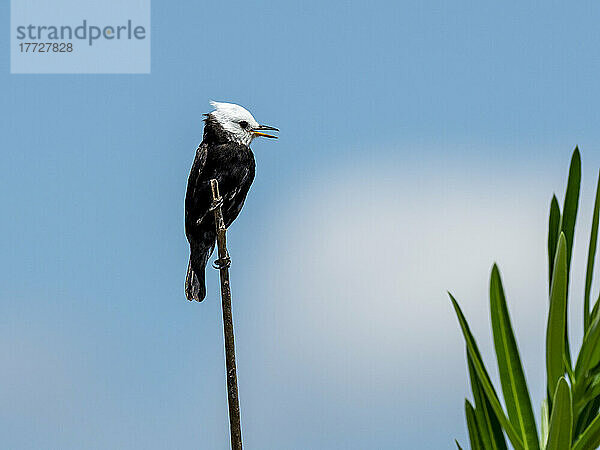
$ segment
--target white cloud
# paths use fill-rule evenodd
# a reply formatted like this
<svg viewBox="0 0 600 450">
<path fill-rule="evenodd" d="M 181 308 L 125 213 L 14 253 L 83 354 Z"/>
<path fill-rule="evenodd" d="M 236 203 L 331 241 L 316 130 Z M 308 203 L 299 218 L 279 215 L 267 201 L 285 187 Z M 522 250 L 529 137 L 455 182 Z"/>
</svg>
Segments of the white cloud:
<svg viewBox="0 0 600 450">
<path fill-rule="evenodd" d="M 494 177 L 479 180 L 453 169 L 399 179 L 386 167 L 370 167 L 367 173 L 345 169 L 298 188 L 297 198 L 278 206 L 280 215 L 257 247 L 265 250 L 252 280 L 266 280 L 262 285 L 252 287 L 252 297 L 261 299 L 263 307 L 256 316 L 258 337 L 277 361 L 278 368 L 295 380 L 295 389 L 320 387 L 327 400 L 357 406 L 367 396 L 374 415 L 390 394 L 400 402 L 429 402 L 435 404 L 437 413 L 424 406 L 413 410 L 415 417 L 430 420 L 452 414 L 462 417 L 462 398 L 466 393 L 466 371 L 463 340 L 445 290 L 453 292 L 461 304 L 482 349 L 491 373 L 496 372 L 491 340 L 488 293 L 489 271 L 494 260 L 499 263 L 515 330 L 535 403 L 542 399 L 544 387 L 544 344 L 547 298 L 546 225 L 550 193 L 548 180 L 535 180 L 516 174 L 510 178 Z M 447 430 L 449 437 L 463 430 Z M 346 420 L 343 412 L 337 420 Z"/>
</svg>

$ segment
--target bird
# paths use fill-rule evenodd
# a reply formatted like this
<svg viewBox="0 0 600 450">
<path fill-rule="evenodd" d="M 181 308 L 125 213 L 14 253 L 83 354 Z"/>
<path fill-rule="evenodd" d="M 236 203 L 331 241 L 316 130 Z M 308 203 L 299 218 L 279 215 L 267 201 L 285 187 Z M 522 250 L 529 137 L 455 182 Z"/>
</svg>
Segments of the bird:
<svg viewBox="0 0 600 450">
<path fill-rule="evenodd" d="M 185 201 L 185 232 L 190 248 L 189 262 L 185 282 L 185 295 L 188 300 L 201 302 L 206 296 L 205 275 L 206 264 L 215 247 L 216 233 L 211 185 L 211 179 L 217 180 L 222 201 L 221 205 L 225 227 L 229 227 L 240 213 L 255 175 L 255 158 L 250 146 L 255 137 L 278 138 L 264 131 L 279 131 L 276 127 L 260 125 L 249 111 L 238 104 L 210 101 L 213 111 L 204 115 L 204 128 L 202 141 L 197 148 L 188 179 Z"/>
</svg>

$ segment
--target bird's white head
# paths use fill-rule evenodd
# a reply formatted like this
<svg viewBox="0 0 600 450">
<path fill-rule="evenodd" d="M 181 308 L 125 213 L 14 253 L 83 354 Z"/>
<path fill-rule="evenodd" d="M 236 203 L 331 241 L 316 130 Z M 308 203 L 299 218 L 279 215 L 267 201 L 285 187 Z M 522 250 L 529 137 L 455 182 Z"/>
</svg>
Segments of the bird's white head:
<svg viewBox="0 0 600 450">
<path fill-rule="evenodd" d="M 236 104 L 211 101 L 210 104 L 216 109 L 207 115 L 215 120 L 230 136 L 232 140 L 248 147 L 255 137 L 260 136 L 271 138 L 277 138 L 277 137 L 261 131 L 280 131 L 276 128 L 259 124 L 248 110 Z"/>
</svg>

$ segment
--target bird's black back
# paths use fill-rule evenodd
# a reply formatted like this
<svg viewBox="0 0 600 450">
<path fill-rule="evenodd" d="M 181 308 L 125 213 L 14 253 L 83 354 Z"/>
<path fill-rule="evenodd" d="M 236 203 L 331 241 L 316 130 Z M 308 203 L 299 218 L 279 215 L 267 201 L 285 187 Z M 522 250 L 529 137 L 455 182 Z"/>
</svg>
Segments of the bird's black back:
<svg viewBox="0 0 600 450">
<path fill-rule="evenodd" d="M 255 162 L 253 154 L 249 147 L 233 142 L 229 142 L 218 144 L 208 144 L 203 141 L 198 148 L 188 181 L 185 205 L 186 231 L 188 238 L 207 225 L 214 226 L 213 215 L 209 210 L 212 203 L 211 179 L 217 179 L 219 186 L 219 190 L 223 200 L 222 207 L 226 228 L 232 223 L 240 212 L 255 175 Z"/>
</svg>

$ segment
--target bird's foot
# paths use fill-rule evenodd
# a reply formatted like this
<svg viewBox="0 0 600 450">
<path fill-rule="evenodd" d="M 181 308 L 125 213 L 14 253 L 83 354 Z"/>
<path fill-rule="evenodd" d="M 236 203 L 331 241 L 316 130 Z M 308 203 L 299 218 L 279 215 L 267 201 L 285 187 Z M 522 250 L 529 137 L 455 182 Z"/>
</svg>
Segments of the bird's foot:
<svg viewBox="0 0 600 450">
<path fill-rule="evenodd" d="M 213 201 L 209 209 L 209 211 L 213 211 L 219 208 L 223 205 L 223 197 L 220 196 L 220 197 Z"/>
<path fill-rule="evenodd" d="M 216 260 L 212 263 L 214 268 L 219 270 L 229 268 L 231 264 L 231 258 L 227 254 L 224 258 L 220 258 Z"/>
</svg>

